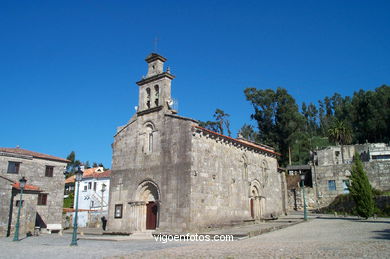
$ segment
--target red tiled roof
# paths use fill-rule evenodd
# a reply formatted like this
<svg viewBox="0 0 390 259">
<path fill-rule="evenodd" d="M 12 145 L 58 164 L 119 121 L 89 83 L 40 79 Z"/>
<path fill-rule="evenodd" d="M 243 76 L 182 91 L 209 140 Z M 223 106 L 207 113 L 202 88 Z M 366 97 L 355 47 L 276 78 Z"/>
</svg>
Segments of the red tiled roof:
<svg viewBox="0 0 390 259">
<path fill-rule="evenodd" d="M 83 178 L 109 178 L 111 174 L 112 171 L 110 170 L 106 170 L 108 171 L 100 172 L 96 172 L 92 174 L 90 174 L 86 176 L 83 175 Z"/>
<path fill-rule="evenodd" d="M 98 168 L 90 168 L 83 171 L 83 179 L 88 178 L 109 178 L 111 174 L 112 171 L 110 170 L 105 171 L 101 172 L 96 172 L 96 169 Z M 74 175 L 69 177 L 65 180 L 65 184 L 70 183 L 74 183 L 75 181 L 75 177 Z"/>
<path fill-rule="evenodd" d="M 215 132 L 202 127 L 198 126 L 195 125 L 194 127 L 203 131 L 209 134 L 224 138 L 225 139 L 232 142 L 238 143 L 242 145 L 266 152 L 274 155 L 281 156 L 281 154 L 272 150 L 266 148 L 248 141 L 243 141 L 226 136 Z"/>
<path fill-rule="evenodd" d="M 66 177 L 65 184 L 70 183 L 74 183 L 75 181 L 75 176 L 73 175 L 71 176 L 67 178 Z"/>
<path fill-rule="evenodd" d="M 32 185 L 26 184 L 24 188 L 25 191 L 41 191 L 39 187 Z M 20 183 L 18 182 L 14 183 L 12 185 L 13 188 L 20 190 Z"/>
<path fill-rule="evenodd" d="M 18 154 L 30 156 L 37 158 L 45 159 L 50 160 L 58 161 L 66 163 L 69 163 L 70 161 L 65 159 L 49 155 L 32 151 L 27 150 L 19 148 L 8 148 L 0 147 L 0 152 L 4 152 Z"/>
</svg>

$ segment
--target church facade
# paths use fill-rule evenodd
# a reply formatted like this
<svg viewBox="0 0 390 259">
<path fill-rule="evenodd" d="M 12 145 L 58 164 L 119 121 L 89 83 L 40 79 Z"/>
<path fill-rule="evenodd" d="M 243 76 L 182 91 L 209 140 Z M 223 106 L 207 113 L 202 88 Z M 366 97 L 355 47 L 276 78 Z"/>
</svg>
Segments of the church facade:
<svg viewBox="0 0 390 259">
<path fill-rule="evenodd" d="M 136 113 L 125 126 L 119 127 L 114 137 L 108 223 L 108 230 L 114 232 L 142 232 L 150 229 L 159 232 L 181 233 L 185 231 L 197 231 L 209 227 L 247 220 L 259 220 L 286 213 L 286 187 L 284 174 L 278 171 L 277 157 L 278 153 L 270 147 L 254 143 L 241 138 L 236 139 L 213 132 L 199 126 L 196 120 L 180 116 L 172 109 L 171 90 L 171 81 L 175 78 L 168 70 L 164 71 L 165 58 L 152 52 L 146 59 L 148 66 L 147 75 L 137 83 L 139 87 L 139 105 Z"/>
</svg>

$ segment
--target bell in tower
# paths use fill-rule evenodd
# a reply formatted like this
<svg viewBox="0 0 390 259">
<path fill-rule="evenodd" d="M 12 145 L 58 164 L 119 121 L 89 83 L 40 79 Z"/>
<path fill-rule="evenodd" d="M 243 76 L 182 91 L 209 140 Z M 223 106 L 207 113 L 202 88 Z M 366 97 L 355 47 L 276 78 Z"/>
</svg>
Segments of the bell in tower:
<svg viewBox="0 0 390 259">
<path fill-rule="evenodd" d="M 155 53 L 151 53 L 145 60 L 148 64 L 148 71 L 146 76 L 140 81 L 136 83 L 139 87 L 139 106 L 138 115 L 151 112 L 158 111 L 165 109 L 169 110 L 170 108 L 168 104 L 171 100 L 171 81 L 175 77 L 168 71 L 164 71 L 164 63 L 167 59 Z"/>
</svg>

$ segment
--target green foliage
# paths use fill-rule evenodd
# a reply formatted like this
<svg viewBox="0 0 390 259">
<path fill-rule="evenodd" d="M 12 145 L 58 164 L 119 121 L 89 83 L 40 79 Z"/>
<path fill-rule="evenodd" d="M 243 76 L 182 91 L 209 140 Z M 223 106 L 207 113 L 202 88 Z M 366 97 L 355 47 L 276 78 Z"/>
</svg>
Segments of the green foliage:
<svg viewBox="0 0 390 259">
<path fill-rule="evenodd" d="M 280 161 L 282 165 L 287 165 L 289 149 L 294 143 L 302 142 L 299 146 L 306 145 L 303 141 L 307 137 L 304 131 L 305 118 L 298 110 L 298 106 L 296 103 L 294 98 L 283 88 L 279 88 L 275 91 L 271 89 L 262 90 L 263 89 L 248 88 L 244 90 L 247 100 L 251 102 L 255 112 L 250 116 L 257 121 L 259 131 L 257 134 L 257 141 L 274 147 L 282 154 Z M 297 149 L 294 145 L 293 150 Z"/>
<path fill-rule="evenodd" d="M 291 148 L 291 156 L 293 164 L 308 163 L 308 153 L 317 147 L 323 147 L 329 145 L 329 141 L 342 145 L 351 143 L 380 142 L 388 143 L 390 139 L 390 97 L 390 87 L 384 85 L 372 91 L 359 90 L 352 95 L 343 97 L 337 93 L 330 97 L 326 96 L 323 100 L 319 100 L 317 105 L 313 103 L 302 103 L 300 113 L 294 99 L 284 88 L 272 89 L 264 89 L 248 88 L 244 90 L 247 99 L 252 105 L 254 110 L 251 116 L 257 123 L 256 130 L 245 124 L 240 131 L 243 136 L 257 142 L 275 147 L 282 154 L 281 165 L 286 166 L 288 159 L 288 149 Z M 209 127 L 217 127 L 213 121 Z M 343 147 L 341 154 L 343 160 Z M 329 136 L 329 140 L 323 139 Z"/>
<path fill-rule="evenodd" d="M 252 125 L 244 124 L 240 130 L 239 133 L 244 138 L 251 141 L 255 142 L 257 138 L 257 134 L 254 129 Z"/>
<path fill-rule="evenodd" d="M 74 174 L 74 173 L 76 170 L 77 166 L 81 165 L 81 162 L 78 160 L 76 160 L 76 155 L 74 151 L 70 151 L 72 152 L 67 156 L 67 160 L 68 160 L 71 162 L 67 164 L 66 173 L 67 171 L 68 176 Z"/>
<path fill-rule="evenodd" d="M 229 136 L 231 136 L 230 123 L 229 119 L 230 115 L 226 113 L 222 110 L 217 108 L 213 116 L 215 120 L 216 121 L 208 121 L 204 122 L 200 121 L 199 126 L 203 127 L 212 131 L 216 132 L 220 134 L 225 134 L 225 133 Z"/>
<path fill-rule="evenodd" d="M 73 208 L 74 198 L 74 194 L 72 191 L 67 198 L 64 198 L 64 208 Z"/>
<path fill-rule="evenodd" d="M 354 200 L 356 204 L 356 210 L 358 215 L 362 217 L 367 218 L 373 215 L 375 205 L 374 204 L 372 189 L 366 174 L 363 168 L 363 165 L 361 161 L 358 153 L 355 153 L 354 160 L 352 167 L 352 171 L 350 179 L 351 179 L 351 185 L 349 186 L 350 194 Z"/>
<path fill-rule="evenodd" d="M 352 139 L 352 133 L 350 127 L 343 121 L 338 120 L 336 119 L 333 124 L 328 130 L 328 137 L 331 142 L 335 142 L 336 144 L 343 145 L 351 143 Z"/>
</svg>

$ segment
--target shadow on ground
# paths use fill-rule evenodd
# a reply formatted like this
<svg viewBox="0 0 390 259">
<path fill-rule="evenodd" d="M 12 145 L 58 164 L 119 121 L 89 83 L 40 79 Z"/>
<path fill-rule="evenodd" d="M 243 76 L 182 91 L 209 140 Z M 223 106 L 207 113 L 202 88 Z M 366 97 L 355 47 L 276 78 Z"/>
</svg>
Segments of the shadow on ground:
<svg viewBox="0 0 390 259">
<path fill-rule="evenodd" d="M 390 240 L 390 229 L 384 229 L 386 230 L 377 231 L 373 231 L 371 232 L 376 233 L 376 236 L 372 238 L 375 239 Z"/>
</svg>

